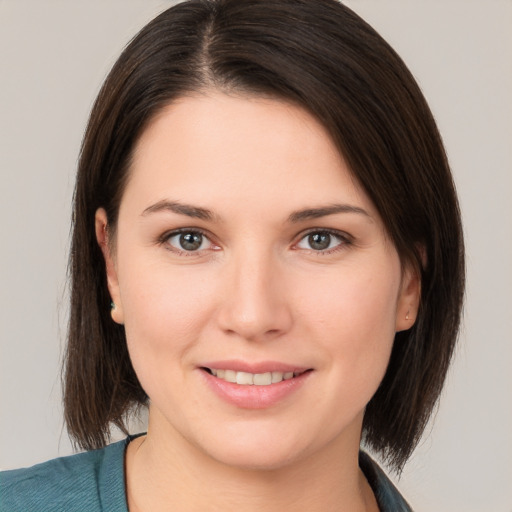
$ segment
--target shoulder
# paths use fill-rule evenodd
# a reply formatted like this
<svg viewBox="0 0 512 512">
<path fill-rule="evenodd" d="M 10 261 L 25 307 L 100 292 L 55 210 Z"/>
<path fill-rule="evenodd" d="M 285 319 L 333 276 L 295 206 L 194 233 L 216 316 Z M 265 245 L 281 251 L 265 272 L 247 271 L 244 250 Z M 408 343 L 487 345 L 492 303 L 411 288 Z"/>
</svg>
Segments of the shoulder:
<svg viewBox="0 0 512 512">
<path fill-rule="evenodd" d="M 411 507 L 402 496 L 398 490 L 384 472 L 372 458 L 362 450 L 359 455 L 359 465 L 374 493 L 381 512 L 413 512 Z"/>
<path fill-rule="evenodd" d="M 124 484 L 124 452 L 129 439 L 108 446 L 102 449 L 59 458 L 28 468 L 0 472 L 0 512 L 76 512 L 85 510 L 92 512 L 104 510 L 119 512 L 126 512 L 126 502 Z"/>
</svg>

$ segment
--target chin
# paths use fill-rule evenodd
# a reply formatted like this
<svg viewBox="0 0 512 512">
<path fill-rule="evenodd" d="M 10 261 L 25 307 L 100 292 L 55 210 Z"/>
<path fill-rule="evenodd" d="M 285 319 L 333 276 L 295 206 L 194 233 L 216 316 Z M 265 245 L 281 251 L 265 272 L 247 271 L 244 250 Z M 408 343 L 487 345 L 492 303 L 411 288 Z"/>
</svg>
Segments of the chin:
<svg viewBox="0 0 512 512">
<path fill-rule="evenodd" d="M 222 450 L 215 450 L 209 453 L 210 457 L 223 464 L 230 467 L 250 471 L 273 471 L 281 469 L 290 465 L 299 458 L 298 453 L 278 449 L 276 450 L 269 446 L 263 448 L 256 448 L 252 449 L 246 446 L 237 446 Z"/>
<path fill-rule="evenodd" d="M 215 461 L 230 467 L 238 469 L 267 471 L 280 469 L 298 460 L 306 448 L 293 439 L 293 435 L 283 435 L 283 430 L 266 432 L 262 429 L 255 430 L 250 428 L 241 433 L 243 427 L 238 429 L 237 433 L 226 430 L 217 432 L 212 436 L 197 437 L 194 443 L 206 456 Z"/>
</svg>

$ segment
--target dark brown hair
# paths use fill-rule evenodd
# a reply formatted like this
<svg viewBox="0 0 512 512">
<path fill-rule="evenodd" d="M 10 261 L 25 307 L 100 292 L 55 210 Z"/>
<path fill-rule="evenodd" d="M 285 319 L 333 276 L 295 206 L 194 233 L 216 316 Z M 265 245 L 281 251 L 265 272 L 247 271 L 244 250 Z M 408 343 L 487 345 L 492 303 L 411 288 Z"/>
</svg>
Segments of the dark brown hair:
<svg viewBox="0 0 512 512">
<path fill-rule="evenodd" d="M 123 429 L 128 412 L 147 401 L 130 362 L 123 327 L 112 322 L 104 261 L 95 237 L 94 218 L 97 207 L 106 208 L 110 233 L 114 232 L 133 147 L 150 119 L 173 100 L 190 92 L 209 89 L 279 98 L 302 106 L 324 124 L 358 180 L 373 201 L 404 264 L 413 264 L 421 274 L 421 303 L 417 320 L 410 330 L 397 333 L 387 373 L 366 409 L 363 428 L 364 441 L 399 471 L 414 449 L 438 400 L 454 348 L 459 325 L 464 285 L 464 268 L 462 231 L 456 194 L 440 135 L 421 91 L 401 59 L 369 25 L 337 0 L 191 0 L 169 8 L 147 25 L 124 50 L 106 80 L 94 105 L 83 142 L 75 190 L 72 244 L 70 259 L 71 289 L 71 311 L 65 369 L 65 417 L 71 437 L 83 448 L 101 448 L 108 440 L 111 423 Z"/>
</svg>

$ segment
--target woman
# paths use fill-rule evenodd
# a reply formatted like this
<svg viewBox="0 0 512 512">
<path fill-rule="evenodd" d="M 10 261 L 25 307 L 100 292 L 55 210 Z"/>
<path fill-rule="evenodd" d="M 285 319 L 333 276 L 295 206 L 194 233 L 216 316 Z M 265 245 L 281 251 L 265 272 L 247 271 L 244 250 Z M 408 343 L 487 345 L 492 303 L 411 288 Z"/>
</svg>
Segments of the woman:
<svg viewBox="0 0 512 512">
<path fill-rule="evenodd" d="M 68 429 L 80 447 L 98 450 L 2 475 L 3 510 L 192 510 L 200 509 L 411 510 L 374 462 L 359 449 L 361 439 L 399 472 L 414 448 L 439 396 L 455 343 L 463 291 L 463 251 L 458 205 L 441 140 L 422 94 L 399 57 L 365 22 L 335 0 L 277 1 L 222 0 L 185 2 L 168 10 L 143 29 L 122 54 L 105 83 L 93 109 L 84 140 L 77 179 L 71 259 L 72 301 L 67 358 L 65 400 Z M 148 433 L 105 448 L 111 423 L 123 428 L 126 416 L 144 404 L 149 406 Z"/>
</svg>

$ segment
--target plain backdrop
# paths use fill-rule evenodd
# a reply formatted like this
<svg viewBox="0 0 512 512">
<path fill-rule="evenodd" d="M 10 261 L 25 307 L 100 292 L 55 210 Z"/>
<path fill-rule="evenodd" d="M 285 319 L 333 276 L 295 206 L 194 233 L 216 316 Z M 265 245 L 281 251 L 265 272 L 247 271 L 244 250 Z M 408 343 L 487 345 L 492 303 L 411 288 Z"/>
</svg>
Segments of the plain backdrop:
<svg viewBox="0 0 512 512">
<path fill-rule="evenodd" d="M 374 26 L 402 56 L 418 80 L 432 108 L 446 144 L 460 196 L 464 221 L 468 261 L 468 283 L 464 325 L 457 354 L 437 415 L 397 485 L 417 511 L 512 512 L 512 200 L 512 2 L 508 0 L 351 0 L 346 3 Z M 88 113 L 105 75 L 127 41 L 152 17 L 174 2 L 143 0 L 0 0 L 0 400 L 0 468 L 8 468 L 28 465 L 72 452 L 62 421 L 59 371 L 67 318 L 65 283 L 71 198 L 78 152 Z"/>
</svg>

